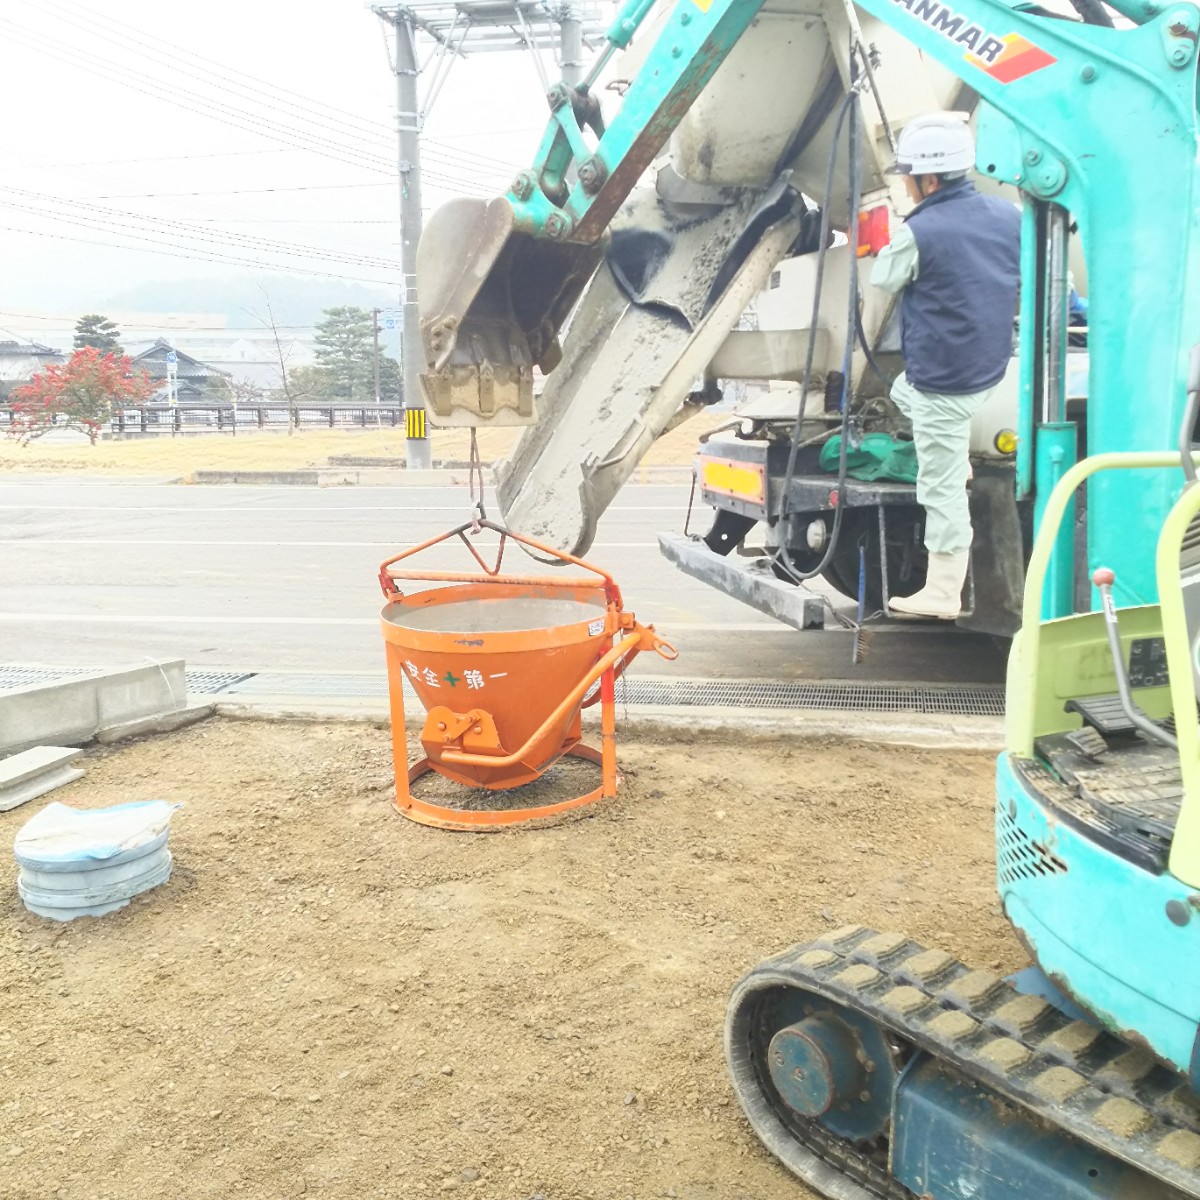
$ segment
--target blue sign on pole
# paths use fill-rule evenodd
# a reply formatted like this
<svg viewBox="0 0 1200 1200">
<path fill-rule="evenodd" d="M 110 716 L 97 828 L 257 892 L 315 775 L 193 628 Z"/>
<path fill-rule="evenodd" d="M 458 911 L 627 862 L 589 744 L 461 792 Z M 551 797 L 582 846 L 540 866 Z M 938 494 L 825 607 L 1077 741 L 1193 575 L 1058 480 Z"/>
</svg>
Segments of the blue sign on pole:
<svg viewBox="0 0 1200 1200">
<path fill-rule="evenodd" d="M 178 360 L 176 351 L 171 350 L 166 357 L 167 364 L 175 364 Z"/>
</svg>

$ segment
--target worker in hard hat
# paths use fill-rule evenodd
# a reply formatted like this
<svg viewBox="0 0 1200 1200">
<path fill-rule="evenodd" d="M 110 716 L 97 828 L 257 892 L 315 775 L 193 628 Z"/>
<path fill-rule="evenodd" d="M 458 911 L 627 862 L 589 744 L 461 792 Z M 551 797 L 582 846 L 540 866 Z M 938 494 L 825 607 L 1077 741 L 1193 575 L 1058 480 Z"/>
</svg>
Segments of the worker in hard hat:
<svg viewBox="0 0 1200 1200">
<path fill-rule="evenodd" d="M 972 536 L 967 494 L 970 422 L 1005 374 L 1012 354 L 1014 321 L 1019 295 L 1020 215 L 1013 203 L 979 194 L 968 177 L 975 160 L 974 140 L 962 113 L 935 113 L 912 120 L 900 134 L 894 173 L 902 174 L 915 207 L 872 267 L 871 282 L 884 291 L 901 293 L 901 332 L 905 369 L 892 385 L 891 398 L 912 423 L 918 465 L 917 498 L 926 511 L 925 540 L 929 567 L 923 588 L 911 597 L 890 599 L 890 608 L 899 615 L 951 619 L 959 616 Z"/>
</svg>

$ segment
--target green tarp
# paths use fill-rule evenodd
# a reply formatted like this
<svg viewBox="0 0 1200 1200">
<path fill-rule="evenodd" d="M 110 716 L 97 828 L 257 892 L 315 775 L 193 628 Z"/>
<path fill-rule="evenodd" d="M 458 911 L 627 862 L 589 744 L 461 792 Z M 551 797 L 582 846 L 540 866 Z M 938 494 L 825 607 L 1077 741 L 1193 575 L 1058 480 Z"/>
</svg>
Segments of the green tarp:
<svg viewBox="0 0 1200 1200">
<path fill-rule="evenodd" d="M 881 431 L 864 435 L 859 446 L 847 451 L 847 473 L 849 477 L 863 481 L 892 480 L 905 483 L 915 483 L 917 476 L 917 461 L 914 443 L 907 441 L 900 441 Z M 822 448 L 819 461 L 821 468 L 836 474 L 839 464 L 841 434 L 829 439 Z"/>
</svg>

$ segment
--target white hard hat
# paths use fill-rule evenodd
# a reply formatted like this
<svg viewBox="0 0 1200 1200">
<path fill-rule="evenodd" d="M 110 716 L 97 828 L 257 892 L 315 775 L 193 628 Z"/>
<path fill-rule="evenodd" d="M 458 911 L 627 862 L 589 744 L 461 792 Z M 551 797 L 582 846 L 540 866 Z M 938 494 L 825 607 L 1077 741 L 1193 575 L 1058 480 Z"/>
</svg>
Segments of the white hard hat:
<svg viewBox="0 0 1200 1200">
<path fill-rule="evenodd" d="M 898 141 L 896 162 L 888 173 L 909 174 L 941 174 L 969 171 L 975 164 L 974 140 L 967 123 L 967 114 L 955 112 L 938 112 L 917 117 L 908 123 L 901 132 Z"/>
</svg>

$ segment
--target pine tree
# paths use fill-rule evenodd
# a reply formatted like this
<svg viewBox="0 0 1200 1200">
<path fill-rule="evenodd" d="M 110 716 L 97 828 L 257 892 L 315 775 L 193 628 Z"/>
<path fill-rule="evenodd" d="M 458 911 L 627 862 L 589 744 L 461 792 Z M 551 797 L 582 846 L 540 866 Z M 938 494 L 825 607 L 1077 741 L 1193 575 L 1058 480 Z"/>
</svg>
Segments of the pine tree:
<svg viewBox="0 0 1200 1200">
<path fill-rule="evenodd" d="M 345 306 L 324 310 L 324 320 L 317 325 L 315 333 L 315 352 L 318 366 L 327 376 L 331 397 L 349 402 L 370 403 L 374 398 L 374 350 L 372 314 L 365 309 Z"/>
<path fill-rule="evenodd" d="M 102 354 L 123 354 L 119 338 L 119 330 L 116 324 L 100 314 L 88 314 L 80 317 L 76 324 L 73 344 L 75 349 L 94 348 Z"/>
</svg>

